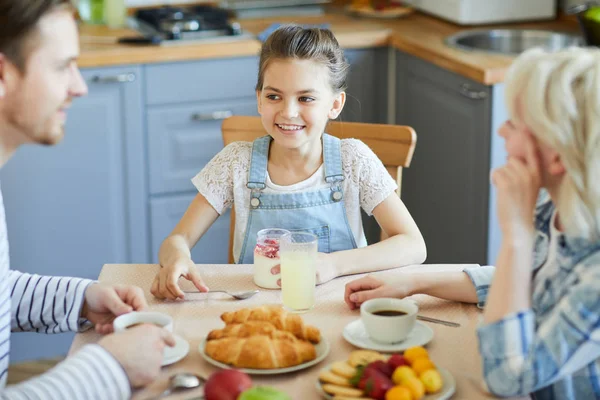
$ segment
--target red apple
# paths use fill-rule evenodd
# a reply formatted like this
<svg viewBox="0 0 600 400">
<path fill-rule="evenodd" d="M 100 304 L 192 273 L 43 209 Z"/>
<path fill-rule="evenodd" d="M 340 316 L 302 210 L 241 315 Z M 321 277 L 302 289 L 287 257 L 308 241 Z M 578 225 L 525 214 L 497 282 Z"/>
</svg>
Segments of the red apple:
<svg viewBox="0 0 600 400">
<path fill-rule="evenodd" d="M 241 393 L 252 386 L 251 378 L 245 373 L 234 369 L 226 369 L 213 373 L 204 385 L 204 390 L 205 400 L 236 400 Z"/>
<path fill-rule="evenodd" d="M 388 364 L 394 371 L 397 367 L 404 366 L 410 366 L 409 362 L 405 359 L 403 355 L 399 354 L 393 354 L 388 360 Z"/>
</svg>

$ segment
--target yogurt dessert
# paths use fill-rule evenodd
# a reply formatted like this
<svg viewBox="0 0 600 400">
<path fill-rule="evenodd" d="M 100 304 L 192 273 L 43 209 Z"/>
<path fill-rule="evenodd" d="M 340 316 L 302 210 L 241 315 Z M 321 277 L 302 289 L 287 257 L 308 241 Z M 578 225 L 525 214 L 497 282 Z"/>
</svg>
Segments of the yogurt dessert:
<svg viewBox="0 0 600 400">
<path fill-rule="evenodd" d="M 289 232 L 282 229 L 265 229 L 258 232 L 256 246 L 254 250 L 254 283 L 260 287 L 270 289 L 280 289 L 276 282 L 281 278 L 280 274 L 272 275 L 271 269 L 280 264 L 279 247 L 279 241 L 280 237 Z"/>
</svg>

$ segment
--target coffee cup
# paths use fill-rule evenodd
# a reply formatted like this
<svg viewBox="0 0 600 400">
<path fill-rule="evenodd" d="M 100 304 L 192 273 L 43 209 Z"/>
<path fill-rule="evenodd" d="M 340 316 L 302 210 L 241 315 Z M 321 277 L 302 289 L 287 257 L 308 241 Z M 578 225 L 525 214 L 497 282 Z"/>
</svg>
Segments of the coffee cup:
<svg viewBox="0 0 600 400">
<path fill-rule="evenodd" d="M 412 330 L 416 322 L 418 307 L 414 301 L 407 299 L 385 298 L 378 298 L 366 301 L 360 306 L 361 319 L 367 333 L 371 339 L 377 342 L 388 344 L 396 343 L 405 339 Z"/>
<path fill-rule="evenodd" d="M 129 312 L 131 313 L 124 314 L 116 318 L 113 322 L 113 327 L 115 332 L 121 332 L 139 325 L 149 323 L 163 328 L 171 332 L 173 331 L 173 319 L 169 315 L 157 312 Z"/>
</svg>

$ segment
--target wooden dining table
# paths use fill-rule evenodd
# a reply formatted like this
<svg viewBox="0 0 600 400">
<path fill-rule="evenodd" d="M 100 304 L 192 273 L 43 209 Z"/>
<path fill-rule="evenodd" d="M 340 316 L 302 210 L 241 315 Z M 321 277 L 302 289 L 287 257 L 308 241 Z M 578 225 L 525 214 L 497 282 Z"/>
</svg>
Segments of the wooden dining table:
<svg viewBox="0 0 600 400">
<path fill-rule="evenodd" d="M 211 330 L 224 327 L 219 315 L 224 312 L 266 304 L 281 304 L 281 291 L 261 289 L 257 295 L 245 300 L 236 300 L 223 293 L 206 294 L 202 293 L 186 294 L 186 299 L 179 301 L 158 300 L 151 295 L 150 288 L 159 266 L 150 264 L 107 264 L 102 268 L 99 278 L 99 282 L 137 285 L 144 290 L 149 310 L 170 314 L 174 320 L 174 333 L 186 339 L 190 345 L 190 350 L 186 357 L 174 364 L 162 368 L 159 378 L 146 387 L 133 392 L 133 399 L 145 400 L 159 394 L 167 388 L 169 377 L 177 372 L 191 372 L 207 377 L 219 369 L 203 359 L 198 346 Z M 413 299 L 418 303 L 420 315 L 456 322 L 461 327 L 452 327 L 430 322 L 423 322 L 432 328 L 434 337 L 426 346 L 433 362 L 451 372 L 456 382 L 456 389 L 453 399 L 475 400 L 494 398 L 482 390 L 481 362 L 478 352 L 476 329 L 481 320 L 482 312 L 476 305 L 447 301 L 424 295 L 414 295 Z M 327 357 L 318 364 L 306 369 L 279 375 L 252 375 L 253 383 L 257 385 L 269 385 L 285 391 L 295 400 L 321 399 L 316 384 L 320 370 L 332 362 L 346 360 L 351 352 L 358 349 L 343 338 L 342 333 L 345 326 L 360 317 L 359 310 L 350 310 L 343 300 L 345 284 L 363 275 L 339 277 L 316 287 L 316 303 L 314 308 L 301 316 L 305 322 L 318 328 L 330 344 L 330 351 Z M 256 289 L 252 277 L 253 265 L 208 265 L 198 264 L 198 268 L 206 284 L 212 289 L 223 289 L 233 292 L 239 292 Z M 69 352 L 70 356 L 85 344 L 97 342 L 102 336 L 91 330 L 76 335 Z M 455 265 L 404 266 L 401 273 L 411 273 L 426 268 L 431 271 L 461 268 Z M 167 398 L 171 399 L 193 399 L 202 394 L 202 389 L 193 389 Z M 399 275 L 399 268 L 371 274 L 382 279 Z M 193 290 L 191 283 L 181 279 L 181 285 L 184 290 Z"/>
</svg>

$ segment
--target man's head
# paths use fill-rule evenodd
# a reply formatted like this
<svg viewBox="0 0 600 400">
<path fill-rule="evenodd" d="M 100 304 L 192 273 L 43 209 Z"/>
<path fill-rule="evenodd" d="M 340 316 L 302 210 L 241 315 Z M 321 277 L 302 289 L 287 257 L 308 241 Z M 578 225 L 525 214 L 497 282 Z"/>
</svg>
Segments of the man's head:
<svg viewBox="0 0 600 400">
<path fill-rule="evenodd" d="M 50 145 L 59 142 L 62 138 L 67 109 L 73 98 L 86 94 L 87 88 L 81 76 L 76 63 L 79 52 L 77 28 L 73 16 L 73 10 L 69 0 L 0 0 L 0 132 L 1 140 L 15 147 L 23 143 L 32 142 Z"/>
</svg>

